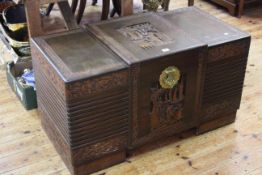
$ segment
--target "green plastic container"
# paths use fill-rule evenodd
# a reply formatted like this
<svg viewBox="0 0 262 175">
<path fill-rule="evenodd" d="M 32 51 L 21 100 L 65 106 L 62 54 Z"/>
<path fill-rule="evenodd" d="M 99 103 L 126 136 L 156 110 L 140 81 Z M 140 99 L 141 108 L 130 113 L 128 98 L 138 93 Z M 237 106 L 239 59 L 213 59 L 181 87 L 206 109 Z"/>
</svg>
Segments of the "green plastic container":
<svg viewBox="0 0 262 175">
<path fill-rule="evenodd" d="M 33 87 L 28 86 L 24 86 L 20 84 L 17 80 L 17 77 L 21 75 L 22 75 L 24 69 L 28 68 L 31 69 L 32 67 L 32 63 L 30 62 L 19 62 L 15 64 L 13 63 L 15 62 L 8 62 L 7 65 L 6 71 L 7 79 L 8 83 L 19 99 L 23 105 L 27 110 L 29 110 L 37 108 L 36 92 Z"/>
</svg>

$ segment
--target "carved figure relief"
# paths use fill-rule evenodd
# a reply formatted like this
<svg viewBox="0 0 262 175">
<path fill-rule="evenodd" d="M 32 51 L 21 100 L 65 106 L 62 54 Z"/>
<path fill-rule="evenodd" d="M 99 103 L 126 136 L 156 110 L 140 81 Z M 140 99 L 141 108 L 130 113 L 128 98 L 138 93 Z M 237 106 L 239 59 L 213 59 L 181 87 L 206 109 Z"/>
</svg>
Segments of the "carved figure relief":
<svg viewBox="0 0 262 175">
<path fill-rule="evenodd" d="M 128 38 L 132 41 L 134 42 L 142 48 L 144 49 L 148 49 L 153 47 L 156 46 L 160 46 L 168 43 L 171 41 L 166 35 L 161 32 L 149 22 L 143 22 L 145 23 L 141 23 L 123 27 L 117 30 L 123 35 Z"/>
<path fill-rule="evenodd" d="M 173 81 L 171 81 L 172 78 L 168 77 L 170 82 L 174 82 L 174 85 L 169 88 L 162 87 L 161 82 L 163 76 L 164 70 L 160 77 L 160 82 L 157 82 L 152 85 L 151 90 L 151 129 L 153 130 L 157 129 L 163 125 L 172 124 L 182 119 L 183 117 L 182 111 L 183 111 L 185 93 L 186 77 L 185 75 L 180 75 L 180 71 L 176 70 L 173 73 Z"/>
</svg>

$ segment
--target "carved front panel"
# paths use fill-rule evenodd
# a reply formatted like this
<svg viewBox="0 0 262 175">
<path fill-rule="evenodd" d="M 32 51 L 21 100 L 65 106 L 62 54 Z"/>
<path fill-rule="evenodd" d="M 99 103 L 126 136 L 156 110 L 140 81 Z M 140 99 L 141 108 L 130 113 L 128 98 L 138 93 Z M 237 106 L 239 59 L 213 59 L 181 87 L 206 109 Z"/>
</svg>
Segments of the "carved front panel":
<svg viewBox="0 0 262 175">
<path fill-rule="evenodd" d="M 185 58 L 199 58 L 200 54 L 196 52 L 187 52 L 189 53 L 174 56 L 170 56 L 162 58 L 161 61 L 157 60 L 141 63 L 136 65 L 131 68 L 132 85 L 132 118 L 131 135 L 128 147 L 133 148 L 143 144 L 165 136 L 180 132 L 183 130 L 189 129 L 197 125 L 196 107 L 198 104 L 198 100 L 199 90 L 197 85 L 198 81 L 198 76 L 202 76 L 198 72 L 201 67 L 201 61 L 195 59 L 187 60 L 189 64 L 184 64 Z"/>
<path fill-rule="evenodd" d="M 159 82 L 155 82 L 151 88 L 151 99 L 150 106 L 151 110 L 150 114 L 151 118 L 151 131 L 157 130 L 158 129 L 164 126 L 176 123 L 177 122 L 183 118 L 183 110 L 184 104 L 185 90 L 186 80 L 185 76 L 181 76 L 183 77 L 181 78 L 176 86 L 170 89 L 166 89 L 162 88 Z"/>
</svg>

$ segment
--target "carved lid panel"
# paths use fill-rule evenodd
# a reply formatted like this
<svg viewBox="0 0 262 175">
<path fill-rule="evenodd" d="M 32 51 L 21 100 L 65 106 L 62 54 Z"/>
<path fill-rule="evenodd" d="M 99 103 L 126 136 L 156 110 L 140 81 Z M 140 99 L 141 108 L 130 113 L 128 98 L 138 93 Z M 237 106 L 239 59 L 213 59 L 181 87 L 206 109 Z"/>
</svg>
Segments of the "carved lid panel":
<svg viewBox="0 0 262 175">
<path fill-rule="evenodd" d="M 87 28 L 97 35 L 104 42 L 112 49 L 122 57 L 126 62 L 130 64 L 147 60 L 156 59 L 168 55 L 205 45 L 201 42 L 196 40 L 189 36 L 180 29 L 175 27 L 161 17 L 153 13 L 145 13 L 143 14 L 139 14 L 128 17 L 101 22 L 91 25 L 87 25 Z"/>
</svg>

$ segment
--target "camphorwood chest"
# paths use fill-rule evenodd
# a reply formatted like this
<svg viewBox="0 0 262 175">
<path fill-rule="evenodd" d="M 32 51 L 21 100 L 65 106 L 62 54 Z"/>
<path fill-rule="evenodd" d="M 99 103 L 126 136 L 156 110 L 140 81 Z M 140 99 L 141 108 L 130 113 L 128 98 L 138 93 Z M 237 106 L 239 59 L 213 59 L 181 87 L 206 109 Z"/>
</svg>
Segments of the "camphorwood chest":
<svg viewBox="0 0 262 175">
<path fill-rule="evenodd" d="M 250 35 L 241 31 L 234 27 L 229 25 L 202 11 L 195 7 L 190 7 L 160 14 L 164 17 L 164 18 L 177 27 L 186 32 L 190 36 L 195 38 L 207 44 L 208 46 L 208 51 L 201 90 L 201 100 L 199 120 L 202 125 L 199 128 L 199 133 L 204 132 L 235 121 L 236 113 L 240 105 L 248 55 L 250 44 Z"/>
<path fill-rule="evenodd" d="M 128 17 L 88 25 L 82 29 L 32 39 L 32 46 L 33 64 L 36 74 L 36 85 L 39 110 L 43 127 L 72 174 L 88 174 L 118 163 L 125 160 L 127 152 L 140 146 L 155 140 L 192 129 L 202 132 L 219 127 L 234 121 L 236 112 L 239 107 L 250 40 L 248 35 L 217 20 L 205 14 L 194 8 L 186 8 L 170 12 L 157 14 L 153 13 L 140 14 Z M 212 33 L 213 29 L 217 33 Z"/>
</svg>

